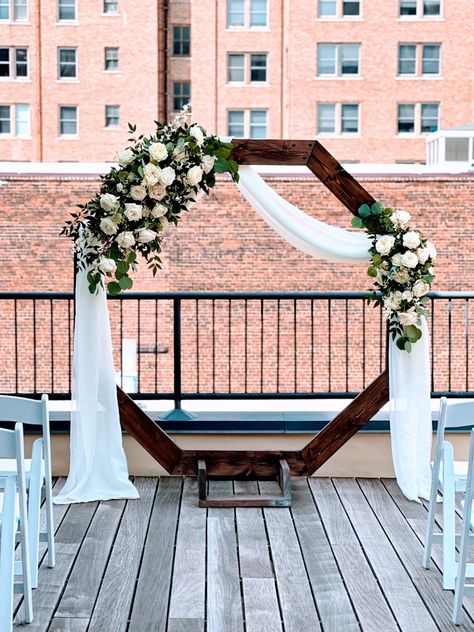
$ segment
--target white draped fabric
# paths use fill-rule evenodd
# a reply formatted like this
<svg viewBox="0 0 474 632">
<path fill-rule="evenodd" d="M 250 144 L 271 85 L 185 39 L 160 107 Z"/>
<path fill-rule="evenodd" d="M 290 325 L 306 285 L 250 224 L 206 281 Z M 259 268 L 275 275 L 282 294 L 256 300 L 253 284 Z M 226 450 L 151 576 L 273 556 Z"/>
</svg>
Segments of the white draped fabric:
<svg viewBox="0 0 474 632">
<path fill-rule="evenodd" d="M 390 422 L 393 463 L 399 486 L 406 497 L 412 500 L 429 497 L 431 474 L 430 462 L 431 448 L 431 413 L 430 390 L 429 335 L 427 324 L 423 321 L 423 337 L 414 345 L 411 353 L 399 350 L 391 339 L 389 345 L 390 400 Z M 294 247 L 318 258 L 342 262 L 368 261 L 369 238 L 364 233 L 356 233 L 330 226 L 307 215 L 277 194 L 259 175 L 253 167 L 241 165 L 239 188 L 242 194 L 272 228 Z"/>
</svg>

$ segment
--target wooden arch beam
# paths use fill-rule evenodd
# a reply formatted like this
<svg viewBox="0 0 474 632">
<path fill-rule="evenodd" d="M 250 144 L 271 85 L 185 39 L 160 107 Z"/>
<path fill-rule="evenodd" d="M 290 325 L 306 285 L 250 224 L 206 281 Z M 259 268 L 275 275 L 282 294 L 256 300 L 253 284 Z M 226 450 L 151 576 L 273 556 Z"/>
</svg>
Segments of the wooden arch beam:
<svg viewBox="0 0 474 632">
<path fill-rule="evenodd" d="M 242 477 L 273 478 L 278 475 L 280 459 L 287 460 L 292 475 L 311 475 L 333 455 L 389 401 L 389 387 L 388 371 L 386 370 L 363 391 L 300 451 L 253 451 L 183 450 L 130 398 L 118 387 L 118 400 L 122 426 L 171 474 L 196 476 L 199 460 L 205 460 L 209 477 Z M 350 212 L 356 215 L 359 207 L 364 203 L 373 204 L 375 200 L 341 165 L 319 142 L 314 140 L 235 140 L 232 141 L 233 147 L 231 158 L 242 165 L 260 164 L 267 165 L 307 166 L 312 172 Z"/>
</svg>

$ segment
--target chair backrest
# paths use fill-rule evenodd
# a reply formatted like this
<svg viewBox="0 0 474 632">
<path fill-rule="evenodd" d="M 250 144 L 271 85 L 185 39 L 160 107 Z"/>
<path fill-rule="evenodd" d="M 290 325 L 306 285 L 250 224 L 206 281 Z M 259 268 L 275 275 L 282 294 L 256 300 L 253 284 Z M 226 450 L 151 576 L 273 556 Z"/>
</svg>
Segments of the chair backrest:
<svg viewBox="0 0 474 632">
<path fill-rule="evenodd" d="M 459 402 L 448 402 L 444 396 L 440 401 L 440 405 L 438 423 L 435 452 L 435 463 L 439 462 L 441 454 L 445 431 L 449 429 L 464 427 L 474 427 L 474 402 L 467 401 Z"/>
<path fill-rule="evenodd" d="M 18 397 L 8 396 L 0 396 L 0 421 L 19 422 L 26 424 L 32 424 L 44 426 L 45 420 L 48 416 L 47 404 L 48 400 L 47 396 L 43 395 L 41 400 L 36 400 Z"/>
<path fill-rule="evenodd" d="M 14 430 L 9 430 L 0 428 L 0 458 L 16 459 L 18 483 L 20 494 L 26 496 L 25 458 L 24 457 L 24 438 L 23 427 L 21 423 L 17 422 Z"/>
<path fill-rule="evenodd" d="M 11 459 L 16 459 L 16 434 L 14 430 L 0 429 L 0 458 Z"/>
</svg>

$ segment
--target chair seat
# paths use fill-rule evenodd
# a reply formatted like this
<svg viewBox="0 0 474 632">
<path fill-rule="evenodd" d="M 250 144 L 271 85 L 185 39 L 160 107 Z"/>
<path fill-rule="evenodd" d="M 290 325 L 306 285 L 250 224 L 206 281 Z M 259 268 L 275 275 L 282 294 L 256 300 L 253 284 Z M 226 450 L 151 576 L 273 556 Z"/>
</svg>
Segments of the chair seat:
<svg viewBox="0 0 474 632">
<path fill-rule="evenodd" d="M 16 473 L 17 469 L 16 459 L 0 459 L 0 477 L 4 477 L 9 475 L 13 473 Z M 31 469 L 31 459 L 25 459 L 24 464 L 25 462 L 25 473 L 28 475 Z"/>
<path fill-rule="evenodd" d="M 2 520 L 4 509 L 4 500 L 5 496 L 4 492 L 0 492 L 0 525 L 2 524 Z M 14 512 L 15 519 L 19 519 L 19 498 L 18 494 L 16 494 L 15 501 L 15 514 Z"/>
</svg>

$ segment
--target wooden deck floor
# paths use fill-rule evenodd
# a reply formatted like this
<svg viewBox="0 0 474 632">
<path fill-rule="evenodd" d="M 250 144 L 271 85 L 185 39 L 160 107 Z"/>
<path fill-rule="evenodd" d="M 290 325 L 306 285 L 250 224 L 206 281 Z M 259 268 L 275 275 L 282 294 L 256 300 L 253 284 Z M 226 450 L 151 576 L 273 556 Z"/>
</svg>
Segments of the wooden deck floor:
<svg viewBox="0 0 474 632">
<path fill-rule="evenodd" d="M 57 530 L 57 566 L 51 570 L 42 563 L 39 588 L 34 591 L 34 623 L 22 626 L 22 607 L 17 614 L 14 629 L 42 632 L 156 632 L 353 632 L 361 630 L 369 632 L 474 630 L 474 598 L 466 599 L 463 625 L 457 628 L 450 623 L 453 595 L 441 588 L 439 567 L 440 547 L 435 545 L 433 566 L 428 572 L 420 566 L 427 508 L 404 499 L 393 480 L 354 479 L 293 479 L 294 501 L 292 509 L 198 509 L 196 480 L 177 478 L 141 478 L 134 480 L 142 498 L 138 501 L 115 501 L 55 507 Z M 257 483 L 233 482 L 235 493 L 254 493 Z M 214 482 L 213 492 L 229 493 L 232 482 Z M 261 483 L 261 493 L 273 492 L 273 483 Z M 59 489 L 64 481 L 58 480 L 55 487 Z"/>
</svg>

